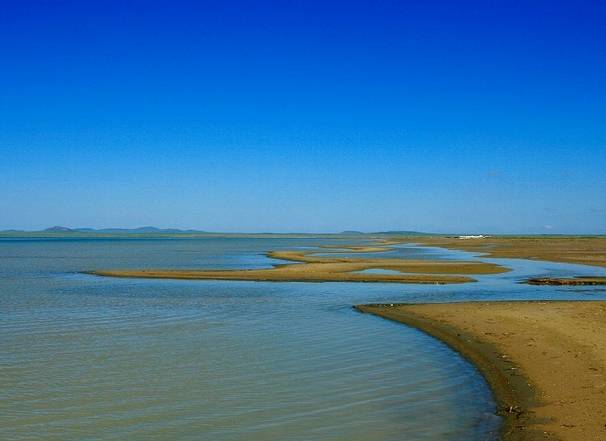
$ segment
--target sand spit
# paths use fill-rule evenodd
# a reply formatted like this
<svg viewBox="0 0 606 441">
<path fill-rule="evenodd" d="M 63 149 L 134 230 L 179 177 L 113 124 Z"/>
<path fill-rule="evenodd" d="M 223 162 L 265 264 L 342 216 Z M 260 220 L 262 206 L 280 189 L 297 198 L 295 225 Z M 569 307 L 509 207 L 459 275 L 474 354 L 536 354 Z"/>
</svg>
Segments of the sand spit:
<svg viewBox="0 0 606 441">
<path fill-rule="evenodd" d="M 159 269 L 133 270 L 129 269 L 103 270 L 96 270 L 88 273 L 102 276 L 144 278 L 189 279 L 263 281 L 338 282 L 422 283 L 429 284 L 446 284 L 472 282 L 473 278 L 466 276 L 476 274 L 494 274 L 508 271 L 508 269 L 495 264 L 472 261 L 420 260 L 413 260 L 390 258 L 364 258 L 317 256 L 318 252 L 326 255 L 325 250 L 296 250 L 294 251 L 273 251 L 268 253 L 269 257 L 299 263 L 289 264 L 280 264 L 268 269 L 240 270 L 171 270 Z M 377 253 L 378 257 L 382 252 L 389 251 L 388 245 L 392 242 L 386 242 L 381 246 L 339 246 L 340 250 L 346 249 L 348 253 Z M 366 274 L 358 272 L 369 269 L 384 269 L 400 272 L 393 274 Z M 327 251 L 337 253 L 343 251 Z"/>
<path fill-rule="evenodd" d="M 476 302 L 443 304 L 373 305 L 357 306 L 358 310 L 401 322 L 420 329 L 445 342 L 473 362 L 484 375 L 494 391 L 499 407 L 499 414 L 505 418 L 501 439 L 505 441 L 523 441 L 550 440 L 573 441 L 606 440 L 606 340 L 604 332 L 606 328 L 606 302 L 555 301 L 551 302 L 532 301 L 528 302 Z"/>
</svg>

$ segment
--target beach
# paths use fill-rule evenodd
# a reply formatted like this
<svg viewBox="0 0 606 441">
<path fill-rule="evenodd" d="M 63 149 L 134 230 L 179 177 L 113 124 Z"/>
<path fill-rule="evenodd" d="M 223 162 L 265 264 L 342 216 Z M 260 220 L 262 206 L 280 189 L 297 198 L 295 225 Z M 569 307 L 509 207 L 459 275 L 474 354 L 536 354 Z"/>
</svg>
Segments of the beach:
<svg viewBox="0 0 606 441">
<path fill-rule="evenodd" d="M 499 403 L 499 414 L 505 418 L 501 437 L 503 441 L 538 440 L 583 441 L 606 439 L 606 340 L 603 335 L 606 324 L 606 301 L 525 301 L 521 302 L 474 302 L 443 304 L 365 305 L 356 307 L 360 311 L 373 314 L 418 328 L 443 341 L 474 363 L 488 381 Z"/>
</svg>

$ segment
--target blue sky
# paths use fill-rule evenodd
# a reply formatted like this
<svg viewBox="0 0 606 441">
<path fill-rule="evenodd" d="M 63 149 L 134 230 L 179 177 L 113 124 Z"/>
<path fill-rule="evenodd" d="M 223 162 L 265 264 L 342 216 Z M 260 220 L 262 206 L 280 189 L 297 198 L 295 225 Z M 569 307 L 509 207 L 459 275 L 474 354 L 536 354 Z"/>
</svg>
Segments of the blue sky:
<svg viewBox="0 0 606 441">
<path fill-rule="evenodd" d="M 53 225 L 105 227 L 150 225 L 224 231 L 371 231 L 399 229 L 447 232 L 529 233 L 606 233 L 606 3 L 581 1 L 375 2 L 167 2 L 65 2 L 7 1 L 0 14 L 0 228 L 38 229 Z"/>
</svg>

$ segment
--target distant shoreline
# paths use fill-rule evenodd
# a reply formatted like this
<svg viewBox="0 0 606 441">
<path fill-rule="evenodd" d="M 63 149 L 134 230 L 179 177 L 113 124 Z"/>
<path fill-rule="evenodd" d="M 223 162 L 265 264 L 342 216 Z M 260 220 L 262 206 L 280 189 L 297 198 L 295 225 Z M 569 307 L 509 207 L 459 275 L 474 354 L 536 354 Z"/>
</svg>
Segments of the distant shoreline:
<svg viewBox="0 0 606 441">
<path fill-rule="evenodd" d="M 307 239 L 314 238 L 355 239 L 367 239 L 384 238 L 388 236 L 366 234 L 362 235 L 350 235 L 338 233 L 232 233 L 210 232 L 188 233 L 183 232 L 179 233 L 165 233 L 157 232 L 153 233 L 129 232 L 83 232 L 79 231 L 69 232 L 44 232 L 0 231 L 0 239 L 5 238 L 85 238 L 93 239 L 98 238 L 139 238 L 143 239 L 154 238 L 168 238 L 181 239 L 204 238 L 303 238 Z"/>
<path fill-rule="evenodd" d="M 305 238 L 370 239 L 418 240 L 422 242 L 428 241 L 428 245 L 435 243 L 443 243 L 445 248 L 449 248 L 449 245 L 468 247 L 505 240 L 560 239 L 606 239 L 606 234 L 580 234 L 576 235 L 566 234 L 510 234 L 483 236 L 463 241 L 459 239 L 460 234 L 451 234 L 410 231 L 387 231 L 365 232 L 351 231 L 318 233 L 314 232 L 230 232 L 191 230 L 179 230 L 179 229 L 147 227 L 130 229 L 114 228 L 105 229 L 53 227 L 43 230 L 18 230 L 14 229 L 0 230 L 0 238 L 128 238 L 148 238 L 152 237 L 163 238 L 209 238 L 213 237 L 230 238 Z"/>
<path fill-rule="evenodd" d="M 219 237 L 248 238 L 341 238 L 345 239 L 349 238 L 368 239 L 395 237 L 403 238 L 408 237 L 419 237 L 434 236 L 436 233 L 429 233 L 413 231 L 389 231 L 363 232 L 350 230 L 338 232 L 300 232 L 296 231 L 278 232 L 265 231 L 257 232 L 228 232 L 188 229 L 147 227 L 129 228 L 71 228 L 60 226 L 56 226 L 40 230 L 24 230 L 12 229 L 0 230 L 0 238 L 7 237 L 20 237 L 59 238 L 82 237 L 92 238 L 103 237 L 112 237 L 116 238 L 127 237 L 135 237 L 146 238 L 151 237 L 174 238 L 196 238 Z"/>
</svg>

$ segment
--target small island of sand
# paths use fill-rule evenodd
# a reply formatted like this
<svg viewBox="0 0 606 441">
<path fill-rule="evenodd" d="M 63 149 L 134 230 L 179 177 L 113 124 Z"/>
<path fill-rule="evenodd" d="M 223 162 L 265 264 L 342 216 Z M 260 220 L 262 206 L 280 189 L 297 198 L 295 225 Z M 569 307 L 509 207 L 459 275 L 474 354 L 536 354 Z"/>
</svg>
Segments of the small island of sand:
<svg viewBox="0 0 606 441">
<path fill-rule="evenodd" d="M 338 250 L 328 246 L 323 250 L 270 251 L 267 257 L 298 263 L 286 264 L 278 264 L 268 269 L 234 270 L 201 270 L 135 269 L 95 270 L 88 273 L 103 276 L 142 278 L 209 280 L 272 281 L 281 282 L 368 282 L 444 284 L 474 282 L 473 278 L 466 276 L 476 274 L 496 274 L 508 271 L 504 266 L 477 261 L 433 260 L 416 260 L 380 257 L 382 253 L 391 250 L 388 246 L 398 242 L 381 241 L 378 245 L 368 246 L 340 246 Z M 365 253 L 376 253 L 377 258 L 335 257 L 329 255 L 343 253 L 344 249 L 348 254 Z M 377 270 L 383 271 L 383 273 L 371 272 Z"/>
<path fill-rule="evenodd" d="M 526 283 L 533 285 L 551 285 L 564 286 L 587 285 L 606 285 L 606 277 L 590 277 L 587 276 L 583 277 L 561 278 L 533 278 L 526 280 Z"/>
</svg>

